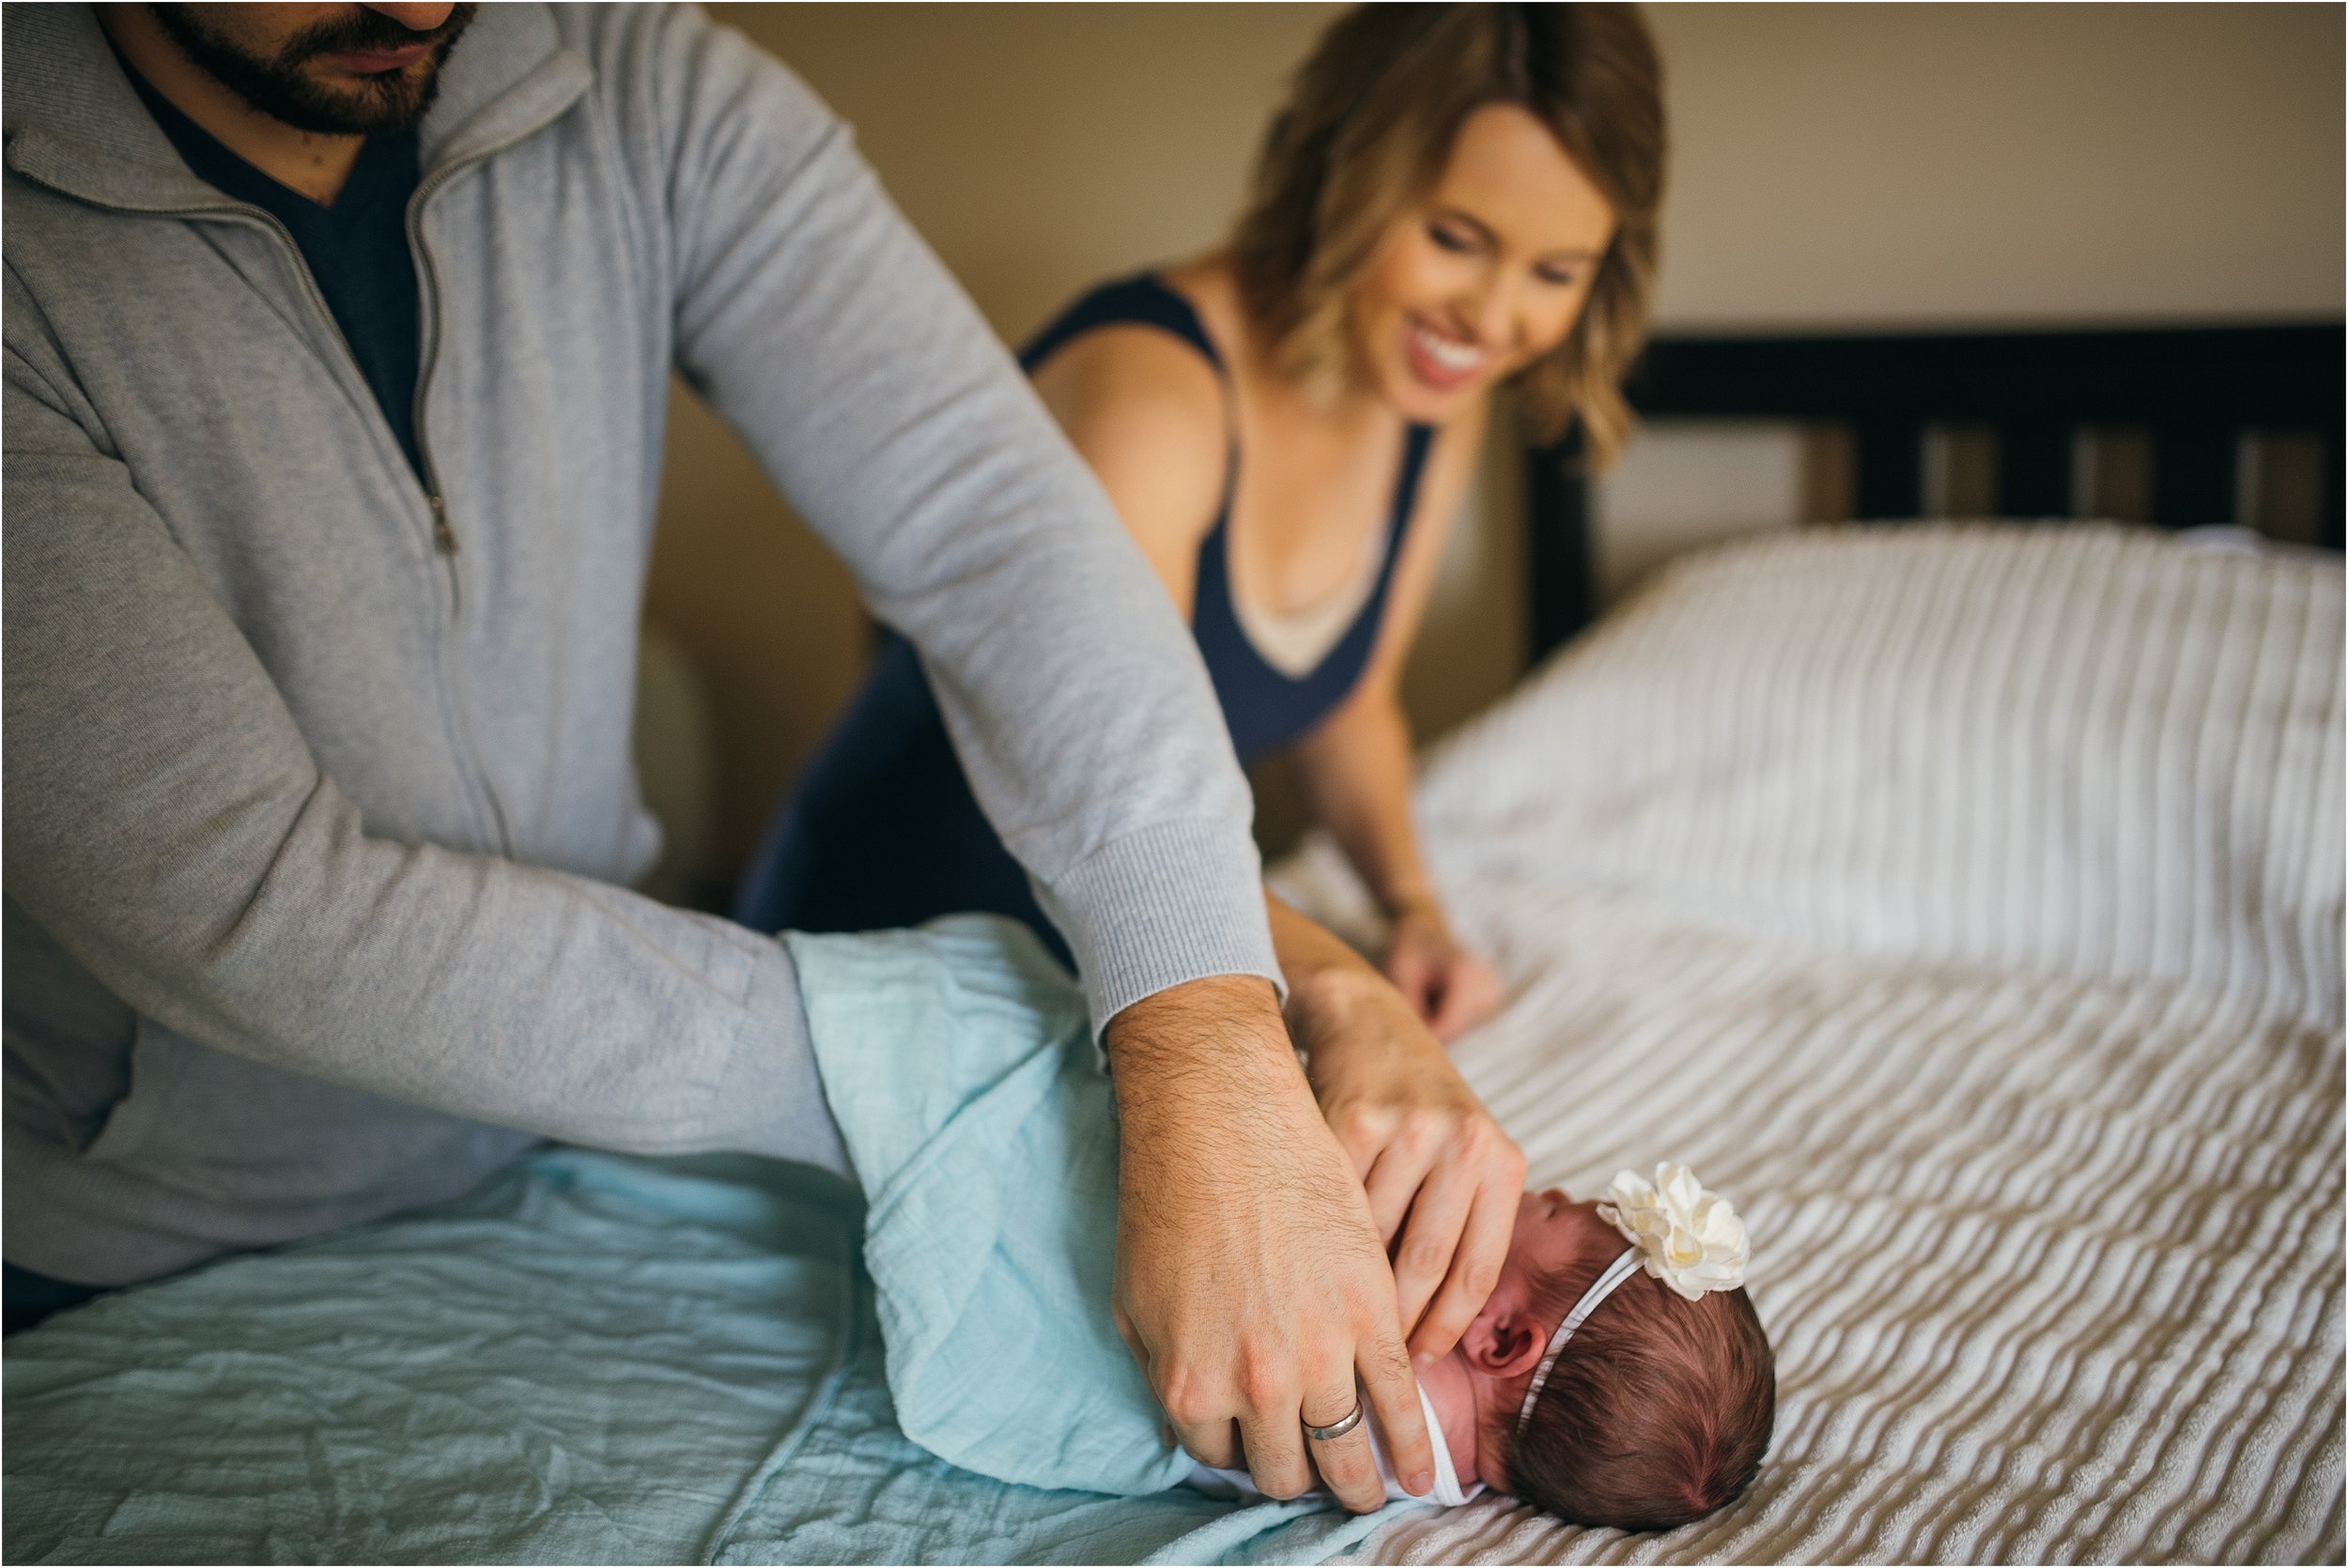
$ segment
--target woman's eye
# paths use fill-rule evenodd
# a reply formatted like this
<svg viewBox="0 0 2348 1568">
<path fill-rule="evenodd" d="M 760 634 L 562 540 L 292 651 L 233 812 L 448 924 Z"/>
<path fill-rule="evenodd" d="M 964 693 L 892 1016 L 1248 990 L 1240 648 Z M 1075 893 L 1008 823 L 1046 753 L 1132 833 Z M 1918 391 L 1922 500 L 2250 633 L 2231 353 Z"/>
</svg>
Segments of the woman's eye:
<svg viewBox="0 0 2348 1568">
<path fill-rule="evenodd" d="M 1536 269 L 1536 274 L 1542 282 L 1555 286 L 1569 287 L 1577 283 L 1581 275 L 1578 269 L 1571 268 Z"/>
<path fill-rule="evenodd" d="M 1438 246 L 1447 251 L 1464 254 L 1474 249 L 1474 239 L 1460 231 L 1448 228 L 1440 224 L 1429 225 L 1429 235 Z"/>
</svg>

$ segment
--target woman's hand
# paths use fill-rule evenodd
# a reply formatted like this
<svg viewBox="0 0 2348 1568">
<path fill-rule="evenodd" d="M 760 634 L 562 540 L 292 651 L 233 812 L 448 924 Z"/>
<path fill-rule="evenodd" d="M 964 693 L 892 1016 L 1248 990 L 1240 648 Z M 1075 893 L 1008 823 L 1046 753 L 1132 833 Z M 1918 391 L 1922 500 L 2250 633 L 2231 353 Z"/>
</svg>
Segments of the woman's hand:
<svg viewBox="0 0 2348 1568">
<path fill-rule="evenodd" d="M 1524 1157 L 1477 1099 L 1408 1001 L 1350 948 L 1275 898 L 1269 900 L 1274 942 L 1291 990 L 1285 1016 L 1323 1116 L 1364 1184 L 1373 1222 L 1393 1260 L 1398 1303 L 1413 1359 L 1421 1364 L 1449 1353 L 1487 1301 L 1506 1257 L 1523 1185 Z"/>
<path fill-rule="evenodd" d="M 1497 1012 L 1502 999 L 1501 980 L 1489 963 L 1457 943 L 1433 899 L 1424 897 L 1404 900 L 1395 912 L 1382 969 L 1438 1039 L 1447 1043 Z"/>
</svg>

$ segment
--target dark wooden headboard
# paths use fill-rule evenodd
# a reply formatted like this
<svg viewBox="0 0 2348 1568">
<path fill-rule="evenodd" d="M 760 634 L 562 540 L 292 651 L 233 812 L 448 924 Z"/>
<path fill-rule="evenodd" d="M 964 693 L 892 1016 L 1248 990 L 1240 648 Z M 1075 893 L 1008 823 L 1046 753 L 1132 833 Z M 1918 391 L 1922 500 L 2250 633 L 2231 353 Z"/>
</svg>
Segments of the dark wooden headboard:
<svg viewBox="0 0 2348 1568">
<path fill-rule="evenodd" d="M 2338 550 L 2342 528 L 2343 327 L 2328 324 L 2247 327 L 1881 335 L 1658 337 L 1627 385 L 1642 416 L 1784 421 L 1840 428 L 1848 434 L 1850 515 L 1857 519 L 1913 518 L 1924 514 L 1924 450 L 1934 428 L 1966 427 L 1992 434 L 1997 515 L 2040 518 L 2073 515 L 2075 456 L 2082 430 L 2140 431 L 2152 446 L 2148 522 L 2173 529 L 2236 521 L 2237 465 L 2246 435 L 2294 435 L 2320 441 L 2322 478 L 2313 541 Z M 1533 657 L 1538 658 L 1589 622 L 1597 606 L 1589 501 L 1575 438 L 1530 452 L 1528 478 Z"/>
</svg>

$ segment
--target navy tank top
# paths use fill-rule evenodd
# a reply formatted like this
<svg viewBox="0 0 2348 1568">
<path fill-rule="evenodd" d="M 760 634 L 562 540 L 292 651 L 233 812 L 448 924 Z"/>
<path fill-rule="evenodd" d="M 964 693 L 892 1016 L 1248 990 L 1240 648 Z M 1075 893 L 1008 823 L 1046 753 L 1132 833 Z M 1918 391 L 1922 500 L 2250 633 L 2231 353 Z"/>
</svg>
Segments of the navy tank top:
<svg viewBox="0 0 2348 1568">
<path fill-rule="evenodd" d="M 1234 603 L 1229 568 L 1229 520 L 1240 453 L 1233 441 L 1218 515 L 1199 547 L 1194 591 L 1192 628 L 1216 691 L 1238 757 L 1248 763 L 1302 737 L 1352 691 L 1367 666 L 1383 622 L 1383 612 L 1433 432 L 1428 424 L 1410 425 L 1384 529 L 1383 547 L 1371 591 L 1346 630 L 1311 669 L 1294 676 L 1271 663 L 1245 634 Z M 1158 328 L 1191 345 L 1210 362 L 1229 392 L 1228 369 L 1189 302 L 1151 273 L 1097 287 L 1038 334 L 1021 355 L 1021 365 L 1032 375 L 1057 349 L 1086 331 L 1108 325 L 1137 324 Z"/>
<path fill-rule="evenodd" d="M 736 894 L 734 917 L 756 930 L 855 930 L 915 925 L 942 914 L 978 910 L 1025 920 L 1066 962 L 1068 950 L 1037 904 L 1024 872 L 985 822 L 962 771 L 912 645 L 889 633 L 867 682 L 778 812 Z M 1408 429 L 1371 592 L 1341 635 L 1310 669 L 1293 675 L 1271 663 L 1246 636 L 1232 598 L 1228 561 L 1229 514 L 1240 453 L 1233 441 L 1219 513 L 1198 551 L 1192 627 L 1237 754 L 1245 762 L 1300 739 L 1353 691 L 1374 651 L 1433 431 L 1413 424 Z M 1168 331 L 1203 354 L 1229 391 L 1228 370 L 1190 304 L 1151 273 L 1098 286 L 1032 338 L 1019 359 L 1031 374 L 1060 347 L 1087 331 L 1111 325 L 1143 325 Z"/>
</svg>

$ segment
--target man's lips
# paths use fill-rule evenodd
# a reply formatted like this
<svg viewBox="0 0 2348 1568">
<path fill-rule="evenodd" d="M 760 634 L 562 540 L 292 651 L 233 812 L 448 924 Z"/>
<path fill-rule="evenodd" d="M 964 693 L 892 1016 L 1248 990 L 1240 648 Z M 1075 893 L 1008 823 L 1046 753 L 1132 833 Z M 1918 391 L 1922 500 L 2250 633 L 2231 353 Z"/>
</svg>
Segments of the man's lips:
<svg viewBox="0 0 2348 1568">
<path fill-rule="evenodd" d="M 430 40 L 388 51 L 345 51 L 330 52 L 321 56 L 324 61 L 339 69 L 364 74 L 379 74 L 400 70 L 427 55 L 435 46 Z"/>
</svg>

